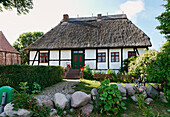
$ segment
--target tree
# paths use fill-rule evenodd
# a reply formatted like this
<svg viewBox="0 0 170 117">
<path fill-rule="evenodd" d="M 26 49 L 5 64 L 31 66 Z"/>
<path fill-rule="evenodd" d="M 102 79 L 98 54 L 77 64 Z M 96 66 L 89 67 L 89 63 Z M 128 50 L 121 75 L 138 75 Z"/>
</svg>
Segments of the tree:
<svg viewBox="0 0 170 117">
<path fill-rule="evenodd" d="M 170 0 L 163 0 L 168 2 L 164 5 L 163 5 L 165 8 L 165 12 L 163 12 L 160 16 L 156 17 L 157 21 L 158 19 L 160 23 L 160 26 L 157 26 L 156 29 L 161 30 L 160 32 L 161 34 L 165 34 L 165 37 L 168 41 L 170 38 Z"/>
<path fill-rule="evenodd" d="M 20 37 L 14 42 L 13 46 L 18 52 L 19 50 L 19 52 L 21 56 L 21 63 L 23 64 L 27 64 L 28 60 L 28 53 L 25 52 L 24 49 L 25 48 L 35 41 L 39 38 L 45 33 L 42 32 L 28 32 L 24 33 L 18 36 Z"/>
<path fill-rule="evenodd" d="M 29 10 L 33 8 L 33 4 L 32 0 L 0 0 L 0 11 L 3 12 L 3 8 L 7 10 L 11 10 L 15 8 L 17 9 L 17 13 L 19 14 L 23 14 L 21 13 L 26 14 L 30 11 Z"/>
</svg>

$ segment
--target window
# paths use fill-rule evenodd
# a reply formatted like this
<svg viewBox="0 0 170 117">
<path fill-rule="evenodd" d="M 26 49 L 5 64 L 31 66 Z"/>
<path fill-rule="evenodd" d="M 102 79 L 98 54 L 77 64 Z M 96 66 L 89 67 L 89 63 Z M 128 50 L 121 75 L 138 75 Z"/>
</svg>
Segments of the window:
<svg viewBox="0 0 170 117">
<path fill-rule="evenodd" d="M 98 53 L 98 62 L 106 62 L 106 53 Z"/>
<path fill-rule="evenodd" d="M 119 52 L 111 52 L 111 62 L 119 62 Z"/>
<path fill-rule="evenodd" d="M 132 56 L 136 56 L 136 52 L 134 51 L 128 51 L 128 58 L 130 58 Z"/>
<path fill-rule="evenodd" d="M 48 53 L 40 53 L 40 63 L 48 63 Z"/>
</svg>

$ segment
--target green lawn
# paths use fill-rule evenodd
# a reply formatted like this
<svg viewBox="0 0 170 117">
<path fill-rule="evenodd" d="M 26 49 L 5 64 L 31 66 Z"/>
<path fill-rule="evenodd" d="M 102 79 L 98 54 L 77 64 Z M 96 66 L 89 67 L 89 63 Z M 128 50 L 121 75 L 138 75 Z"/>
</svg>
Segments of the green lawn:
<svg viewBox="0 0 170 117">
<path fill-rule="evenodd" d="M 158 99 L 154 100 L 151 104 L 152 110 L 155 117 L 170 117 L 170 103 L 166 104 L 161 102 Z M 128 117 L 143 117 L 142 114 L 142 113 L 137 107 L 135 102 L 129 97 L 128 96 L 126 101 L 124 101 L 126 105 L 127 109 L 126 111 L 123 111 L 119 113 L 119 114 L 115 116 L 114 114 L 114 116 L 121 117 L 123 113 L 128 115 Z M 96 88 L 100 85 L 100 81 L 91 80 L 81 79 L 80 78 L 80 83 L 75 85 L 77 87 L 73 88 L 77 91 L 82 91 L 88 93 L 86 94 L 90 94 L 91 90 L 91 89 Z M 108 117 L 108 116 L 112 117 L 113 115 L 99 114 L 97 114 L 93 112 L 90 116 L 91 117 Z M 74 115 L 73 117 L 77 117 L 77 115 L 81 115 L 81 117 L 87 117 L 80 114 L 82 113 L 79 111 L 77 111 Z M 121 83 L 123 85 L 128 83 Z M 117 84 L 115 83 L 110 83 L 113 84 Z M 131 84 L 133 84 L 132 82 Z M 169 109 L 169 113 L 168 111 Z"/>
</svg>

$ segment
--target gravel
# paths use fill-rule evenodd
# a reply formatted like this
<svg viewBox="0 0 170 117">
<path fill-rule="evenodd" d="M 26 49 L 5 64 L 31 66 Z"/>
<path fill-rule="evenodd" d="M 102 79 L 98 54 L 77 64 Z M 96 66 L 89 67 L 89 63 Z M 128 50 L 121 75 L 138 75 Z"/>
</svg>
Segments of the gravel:
<svg viewBox="0 0 170 117">
<path fill-rule="evenodd" d="M 61 93 L 67 95 L 67 94 L 71 94 L 75 92 L 74 88 L 73 90 L 74 85 L 79 83 L 79 80 L 66 80 L 62 82 L 60 82 L 50 87 L 45 88 L 39 95 L 45 95 L 49 96 L 50 99 L 53 100 L 55 92 L 56 93 Z"/>
</svg>

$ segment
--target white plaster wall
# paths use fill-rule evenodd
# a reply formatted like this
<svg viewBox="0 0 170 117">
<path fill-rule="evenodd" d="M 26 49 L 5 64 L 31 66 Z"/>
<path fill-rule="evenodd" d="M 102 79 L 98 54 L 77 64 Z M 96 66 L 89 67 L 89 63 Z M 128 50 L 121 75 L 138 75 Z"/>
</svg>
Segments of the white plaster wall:
<svg viewBox="0 0 170 117">
<path fill-rule="evenodd" d="M 50 60 L 53 59 L 59 59 L 59 50 L 54 50 L 56 51 L 50 50 Z"/>
<path fill-rule="evenodd" d="M 70 64 L 71 66 L 71 61 L 61 61 L 60 63 L 62 67 L 65 67 L 63 68 L 67 67 L 67 64 Z"/>
<path fill-rule="evenodd" d="M 96 59 L 96 49 L 85 49 L 85 59 Z"/>
<path fill-rule="evenodd" d="M 123 48 L 123 60 L 128 58 L 128 51 L 134 51 L 134 49 L 132 48 Z"/>
<path fill-rule="evenodd" d="M 30 51 L 29 61 L 30 60 L 34 60 L 34 59 L 35 56 L 37 51 Z M 38 60 L 39 53 L 38 52 L 36 59 L 35 60 Z M 30 63 L 30 65 L 31 65 L 31 64 Z"/>
<path fill-rule="evenodd" d="M 112 69 L 119 69 L 121 66 L 121 48 L 117 48 L 119 49 L 110 49 L 109 52 L 109 67 Z M 119 62 L 111 62 L 111 52 L 119 52 Z"/>
<path fill-rule="evenodd" d="M 71 59 L 71 50 L 61 50 L 61 59 Z"/>
<path fill-rule="evenodd" d="M 50 61 L 49 64 L 52 65 L 59 65 L 59 61 Z"/>
<path fill-rule="evenodd" d="M 48 63 L 39 63 L 39 65 L 48 66 Z"/>
<path fill-rule="evenodd" d="M 90 61 L 85 61 L 85 64 L 88 65 L 89 65 L 90 69 L 96 69 L 96 60 L 88 60 Z"/>
<path fill-rule="evenodd" d="M 139 53 L 139 55 L 145 53 L 146 52 L 146 48 L 137 48 L 137 49 Z"/>
<path fill-rule="evenodd" d="M 38 61 L 34 61 L 34 64 L 33 65 L 38 65 Z M 31 64 L 32 66 L 33 61 L 30 61 L 29 64 L 30 66 Z"/>
<path fill-rule="evenodd" d="M 98 49 L 98 53 L 103 52 L 107 53 L 106 54 L 106 62 L 98 62 L 98 69 L 108 69 L 108 65 L 107 67 L 108 63 L 108 59 L 107 55 L 108 57 L 107 49 Z"/>
</svg>

